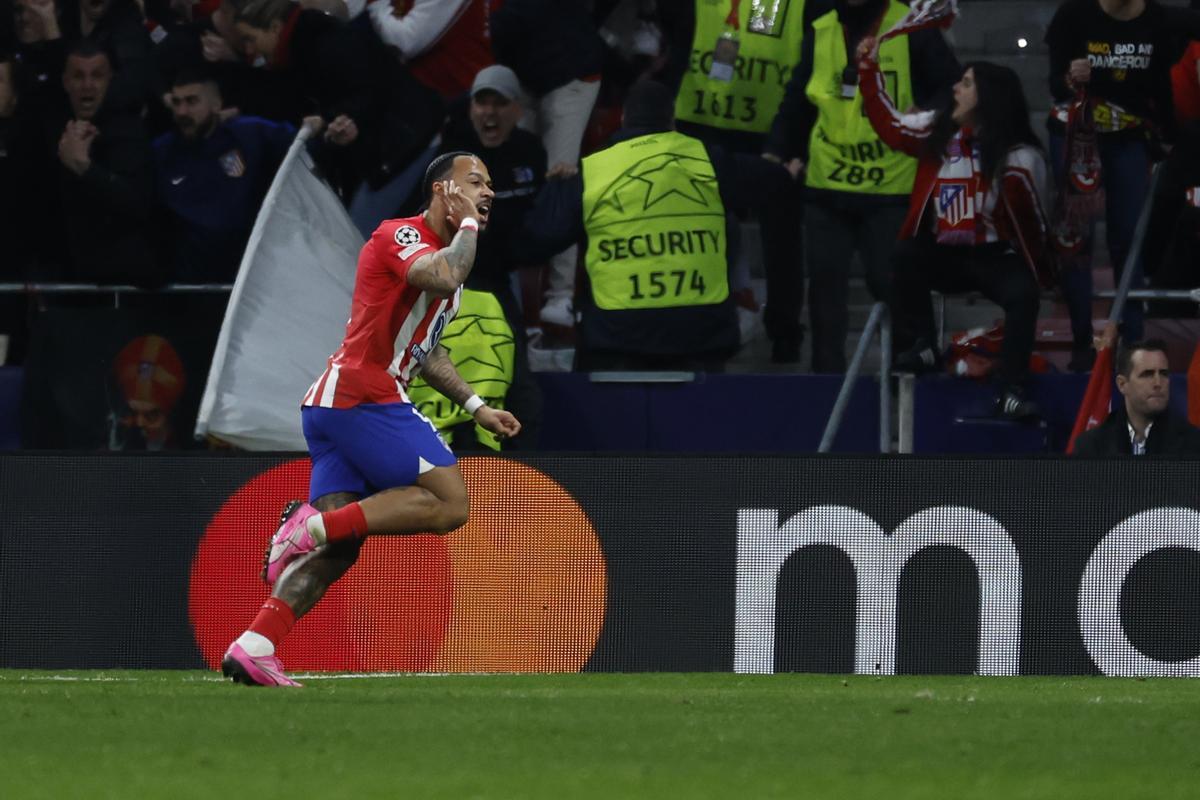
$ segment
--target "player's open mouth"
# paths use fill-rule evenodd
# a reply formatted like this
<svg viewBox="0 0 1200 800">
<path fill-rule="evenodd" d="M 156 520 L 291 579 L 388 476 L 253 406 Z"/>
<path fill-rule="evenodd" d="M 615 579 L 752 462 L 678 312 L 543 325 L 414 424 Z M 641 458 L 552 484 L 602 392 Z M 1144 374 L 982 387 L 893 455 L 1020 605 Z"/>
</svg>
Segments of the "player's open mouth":
<svg viewBox="0 0 1200 800">
<path fill-rule="evenodd" d="M 481 221 L 486 222 L 490 212 L 490 204 L 484 204 L 477 206 L 477 210 Z"/>
</svg>

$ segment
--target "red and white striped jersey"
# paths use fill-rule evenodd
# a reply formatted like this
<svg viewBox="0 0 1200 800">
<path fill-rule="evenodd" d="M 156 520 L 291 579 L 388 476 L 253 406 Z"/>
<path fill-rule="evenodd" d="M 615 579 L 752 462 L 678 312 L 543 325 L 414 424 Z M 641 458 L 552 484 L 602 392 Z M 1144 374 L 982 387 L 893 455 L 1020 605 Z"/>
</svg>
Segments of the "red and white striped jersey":
<svg viewBox="0 0 1200 800">
<path fill-rule="evenodd" d="M 443 243 L 426 224 L 422 216 L 384 221 L 360 251 L 350 317 L 342 344 L 329 359 L 327 367 L 306 393 L 302 405 L 342 409 L 366 403 L 409 402 L 405 391 L 459 308 L 462 289 L 443 299 L 414 287 L 407 282 L 408 271 L 415 259 L 443 248 Z"/>
</svg>

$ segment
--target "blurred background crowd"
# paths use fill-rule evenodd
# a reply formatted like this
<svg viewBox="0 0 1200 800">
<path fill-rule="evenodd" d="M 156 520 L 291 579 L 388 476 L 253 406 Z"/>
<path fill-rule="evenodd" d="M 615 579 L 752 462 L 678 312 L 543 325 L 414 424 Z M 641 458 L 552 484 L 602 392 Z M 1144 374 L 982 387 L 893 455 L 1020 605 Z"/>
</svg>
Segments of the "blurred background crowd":
<svg viewBox="0 0 1200 800">
<path fill-rule="evenodd" d="M 942 368 L 950 356 L 926 329 L 928 290 L 980 293 L 1000 307 L 1005 322 L 974 344 L 990 354 L 1002 416 L 1028 417 L 1021 390 L 1030 368 L 1088 371 L 1095 356 L 1094 293 L 1120 278 L 1144 207 L 1151 211 L 1134 288 L 1196 286 L 1200 203 L 1200 85 L 1197 12 L 1183 2 L 1099 0 L 1007 4 L 1043 9 L 1018 24 L 1006 16 L 974 25 L 989 46 L 956 44 L 955 28 L 924 27 L 880 45 L 873 67 L 856 56 L 910 10 L 893 0 L 0 0 L 0 329 L 7 363 L 25 365 L 22 441 L 29 446 L 173 447 L 191 444 L 187 411 L 171 425 L 171 409 L 199 392 L 226 301 L 265 193 L 300 128 L 314 130 L 306 150 L 364 238 L 384 219 L 419 211 L 424 169 L 440 151 L 469 150 L 484 156 L 498 197 L 469 287 L 497 304 L 515 345 L 502 392 L 529 417 L 534 447 L 540 401 L 532 370 L 730 369 L 843 373 L 854 328 L 853 293 L 891 304 L 897 324 L 896 355 L 907 369 Z M 900 126 L 944 120 L 945 138 L 997 148 L 971 206 L 963 206 L 938 154 L 928 186 L 921 181 L 926 157 L 888 137 L 884 100 Z M 601 262 L 655 248 L 679 269 L 623 274 L 620 292 L 599 272 Z M 1028 215 L 1022 219 L 998 187 L 1019 169 L 1005 154 L 1028 145 Z M 649 210 L 689 197 L 721 217 L 710 231 L 688 209 L 672 213 L 692 226 L 680 234 Z M 1058 308 L 1064 320 L 1058 356 L 1037 362 L 1033 326 Z M 920 266 L 964 235 L 971 247 L 949 250 L 952 278 L 939 284 Z M 623 144 L 667 134 L 656 162 L 627 160 Z M 1131 300 L 1121 323 L 1125 340 L 1142 338 L 1145 306 Z M 641 209 L 627 210 L 618 178 L 650 187 Z M 620 214 L 596 228 L 600 185 L 609 186 Z M 1195 303 L 1158 305 L 1159 314 L 1194 318 Z M 964 14 L 986 21 L 992 2 L 963 2 Z M 87 418 L 88 435 L 64 433 L 63 418 Z M 1009 58 L 994 71 L 975 58 L 981 51 Z M 1166 161 L 1169 169 L 1152 185 L 1151 166 Z M 1010 269 L 1018 276 L 997 285 L 989 277 Z M 989 264 L 979 275 L 953 264 Z M 56 417 L 42 409 L 79 406 Z M 981 220 L 962 234 L 961 217 Z M 929 202 L 937 224 L 921 221 Z"/>
</svg>

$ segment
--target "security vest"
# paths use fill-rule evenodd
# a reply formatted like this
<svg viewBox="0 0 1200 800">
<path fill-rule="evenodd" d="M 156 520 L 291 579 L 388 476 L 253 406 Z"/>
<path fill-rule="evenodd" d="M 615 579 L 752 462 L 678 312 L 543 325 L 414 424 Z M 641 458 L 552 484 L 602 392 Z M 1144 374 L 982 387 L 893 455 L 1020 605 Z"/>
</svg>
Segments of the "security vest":
<svg viewBox="0 0 1200 800">
<path fill-rule="evenodd" d="M 834 10 L 813 21 L 814 51 L 813 70 L 805 93 L 819 112 L 810 136 L 806 185 L 814 188 L 877 195 L 910 195 L 913 186 L 917 160 L 887 146 L 876 134 L 864 110 L 861 93 L 856 86 L 852 98 L 843 97 L 843 74 L 849 62 L 843 28 Z M 897 108 L 904 110 L 913 106 L 908 35 L 901 35 L 884 42 L 880 49 L 879 62 L 889 95 Z M 895 0 L 891 0 L 878 30 L 888 31 L 909 9 Z"/>
<path fill-rule="evenodd" d="M 725 211 L 711 161 L 701 141 L 673 131 L 632 138 L 582 159 L 584 225 L 588 239 L 585 261 L 595 305 L 602 310 L 646 309 L 717 304 L 729 297 Z"/>
<path fill-rule="evenodd" d="M 794 67 L 800 58 L 805 0 L 695 0 L 695 26 L 688 69 L 683 78 L 676 101 L 676 119 L 716 128 L 756 133 L 769 132 Z M 732 81 L 725 81 L 710 77 L 715 46 L 719 38 L 728 31 L 735 35 L 739 44 Z M 736 31 L 726 27 L 726 19 L 731 8 L 736 8 L 738 23 Z"/>
<path fill-rule="evenodd" d="M 463 289 L 459 311 L 447 327 L 440 341 L 460 375 L 492 408 L 502 408 L 513 379 L 515 342 L 512 330 L 495 295 L 489 292 Z M 418 374 L 408 388 L 408 395 L 414 406 L 433 423 L 443 437 L 449 440 L 451 428 L 472 421 L 472 416 L 432 387 Z M 475 429 L 478 440 L 492 449 L 500 450 L 499 440 L 491 433 L 476 424 Z"/>
</svg>

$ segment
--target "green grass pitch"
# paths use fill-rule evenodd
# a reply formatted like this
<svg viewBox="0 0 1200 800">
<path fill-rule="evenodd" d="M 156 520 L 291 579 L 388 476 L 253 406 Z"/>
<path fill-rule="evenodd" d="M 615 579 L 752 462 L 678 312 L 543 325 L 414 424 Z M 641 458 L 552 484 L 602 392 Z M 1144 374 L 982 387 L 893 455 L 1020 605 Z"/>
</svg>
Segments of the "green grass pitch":
<svg viewBox="0 0 1200 800">
<path fill-rule="evenodd" d="M 690 674 L 313 677 L 300 691 L 256 689 L 220 682 L 214 674 L 195 672 L 26 672 L 0 670 L 0 797 L 7 798 L 490 798 L 1036 798 L 1200 798 L 1200 684 L 1190 680 L 1125 680 L 1101 678 L 860 677 L 856 676 Z"/>
</svg>

